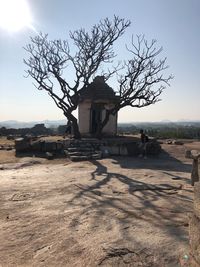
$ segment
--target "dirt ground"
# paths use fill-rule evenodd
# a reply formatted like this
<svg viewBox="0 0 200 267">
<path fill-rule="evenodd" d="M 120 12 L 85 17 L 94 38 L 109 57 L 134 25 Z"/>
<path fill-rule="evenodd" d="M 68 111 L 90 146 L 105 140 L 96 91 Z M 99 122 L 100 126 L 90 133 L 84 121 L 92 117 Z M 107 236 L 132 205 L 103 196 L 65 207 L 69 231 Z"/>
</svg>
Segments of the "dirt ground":
<svg viewBox="0 0 200 267">
<path fill-rule="evenodd" d="M 163 152 L 157 157 L 144 159 L 129 157 L 116 157 L 99 160 L 80 162 L 71 162 L 67 159 L 62 159 L 50 161 L 40 158 L 27 157 L 15 158 L 14 151 L 0 151 L 0 267 L 32 266 L 36 267 L 53 266 L 80 266 L 134 266 L 173 267 L 180 266 L 180 262 L 184 263 L 184 257 L 189 254 L 188 225 L 193 203 L 193 189 L 190 184 L 191 160 L 184 157 L 186 149 L 200 149 L 200 142 L 183 144 L 183 146 L 162 144 Z"/>
</svg>

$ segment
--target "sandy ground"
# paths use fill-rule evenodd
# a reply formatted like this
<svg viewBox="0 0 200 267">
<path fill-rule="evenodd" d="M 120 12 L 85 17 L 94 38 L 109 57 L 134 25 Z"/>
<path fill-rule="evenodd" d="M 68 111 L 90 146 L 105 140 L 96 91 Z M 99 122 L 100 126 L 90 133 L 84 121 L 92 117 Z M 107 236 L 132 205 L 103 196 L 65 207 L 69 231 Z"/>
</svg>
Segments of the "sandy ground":
<svg viewBox="0 0 200 267">
<path fill-rule="evenodd" d="M 191 160 L 185 159 L 184 154 L 186 148 L 200 149 L 200 142 L 182 146 L 172 145 L 162 145 L 164 150 L 159 157 L 144 159 L 125 157 L 118 157 L 99 160 L 73 163 L 65 159 L 52 161 L 36 158 L 14 158 L 13 151 L 0 151 L 0 193 L 0 267 L 15 266 L 32 266 L 36 267 L 49 266 L 131 266 L 135 267 L 140 266 L 171 267 L 180 266 L 180 260 L 184 255 L 189 253 L 188 228 L 189 219 L 192 209 L 193 189 L 190 184 Z M 10 153 L 10 163 L 2 161 L 6 154 Z"/>
</svg>

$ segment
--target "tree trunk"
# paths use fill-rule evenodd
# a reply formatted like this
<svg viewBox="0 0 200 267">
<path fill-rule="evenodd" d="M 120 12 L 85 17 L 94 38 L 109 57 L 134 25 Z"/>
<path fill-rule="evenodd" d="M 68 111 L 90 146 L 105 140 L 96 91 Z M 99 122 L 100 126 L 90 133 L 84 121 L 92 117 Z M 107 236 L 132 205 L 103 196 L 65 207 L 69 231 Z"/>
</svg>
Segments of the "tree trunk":
<svg viewBox="0 0 200 267">
<path fill-rule="evenodd" d="M 74 134 L 74 138 L 77 139 L 81 139 L 81 136 L 78 125 L 77 120 L 73 121 L 72 120 L 72 125 Z"/>
<path fill-rule="evenodd" d="M 78 123 L 76 118 L 71 114 L 64 113 L 64 114 L 67 118 L 68 120 L 72 122 L 72 129 L 74 136 L 75 139 L 81 139 L 81 135 L 79 129 Z"/>
<path fill-rule="evenodd" d="M 99 140 L 100 139 L 102 138 L 102 133 L 103 129 L 108 122 L 111 114 L 107 109 L 106 111 L 106 115 L 103 121 L 99 124 L 97 129 L 96 136 Z"/>
</svg>

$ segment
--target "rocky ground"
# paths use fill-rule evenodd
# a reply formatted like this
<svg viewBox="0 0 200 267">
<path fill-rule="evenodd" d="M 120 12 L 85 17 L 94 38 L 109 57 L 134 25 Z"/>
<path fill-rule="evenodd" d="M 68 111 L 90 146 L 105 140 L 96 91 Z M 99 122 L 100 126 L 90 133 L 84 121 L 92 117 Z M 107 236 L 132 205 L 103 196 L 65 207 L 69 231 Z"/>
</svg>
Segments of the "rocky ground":
<svg viewBox="0 0 200 267">
<path fill-rule="evenodd" d="M 189 255 L 188 225 L 193 203 L 193 189 L 190 184 L 191 160 L 184 157 L 185 149 L 200 149 L 200 142 L 183 145 L 172 145 L 162 144 L 163 151 L 159 156 L 145 159 L 129 157 L 117 157 L 98 160 L 73 163 L 66 159 L 60 159 L 49 161 L 45 159 L 25 157 L 15 158 L 14 151 L 0 151 L 0 267 L 29 266 L 75 266 L 79 267 L 86 266 L 145 266 L 165 267 L 186 266 Z"/>
</svg>

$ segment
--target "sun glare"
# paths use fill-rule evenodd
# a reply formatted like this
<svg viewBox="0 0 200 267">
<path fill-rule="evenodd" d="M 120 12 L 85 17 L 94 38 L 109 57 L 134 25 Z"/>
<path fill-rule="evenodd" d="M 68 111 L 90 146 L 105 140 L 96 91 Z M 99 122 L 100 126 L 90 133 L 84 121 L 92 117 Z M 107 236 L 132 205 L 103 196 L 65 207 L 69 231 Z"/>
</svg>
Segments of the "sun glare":
<svg viewBox="0 0 200 267">
<path fill-rule="evenodd" d="M 0 0 L 0 28 L 1 28 L 7 31 L 12 31 L 14 32 L 19 31 L 25 27 L 33 28 L 30 10 L 28 4 L 26 0 Z"/>
</svg>

